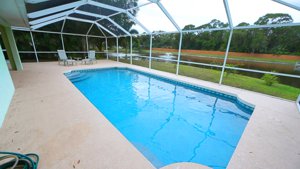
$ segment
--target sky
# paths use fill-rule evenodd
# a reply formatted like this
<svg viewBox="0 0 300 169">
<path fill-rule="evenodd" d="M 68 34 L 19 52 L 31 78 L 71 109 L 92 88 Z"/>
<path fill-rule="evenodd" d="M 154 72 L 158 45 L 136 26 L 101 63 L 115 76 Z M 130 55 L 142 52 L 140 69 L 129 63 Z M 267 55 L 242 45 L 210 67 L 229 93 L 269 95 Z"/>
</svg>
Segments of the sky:
<svg viewBox="0 0 300 169">
<path fill-rule="evenodd" d="M 223 0 L 161 0 L 161 2 L 166 9 L 171 15 L 180 28 L 182 28 L 186 25 L 191 24 L 198 26 L 208 23 L 213 19 L 217 19 L 225 23 L 228 23 L 225 10 Z M 271 0 L 228 0 L 230 10 L 232 18 L 233 24 L 236 25 L 242 22 L 246 22 L 252 25 L 260 17 L 268 13 L 287 13 L 291 15 L 295 22 L 300 22 L 300 11 L 290 8 L 275 2 Z M 176 31 L 175 27 L 171 23 L 160 9 L 156 4 L 152 4 L 141 7 L 137 15 L 137 19 L 146 27 L 151 31 L 156 31 L 160 30 L 165 31 Z M 141 33 L 145 31 L 137 25 L 132 28 L 137 30 Z M 147 0 L 139 0 L 139 4 L 142 4 L 148 2 Z M 295 0 L 287 0 L 290 1 L 297 1 Z"/>
</svg>

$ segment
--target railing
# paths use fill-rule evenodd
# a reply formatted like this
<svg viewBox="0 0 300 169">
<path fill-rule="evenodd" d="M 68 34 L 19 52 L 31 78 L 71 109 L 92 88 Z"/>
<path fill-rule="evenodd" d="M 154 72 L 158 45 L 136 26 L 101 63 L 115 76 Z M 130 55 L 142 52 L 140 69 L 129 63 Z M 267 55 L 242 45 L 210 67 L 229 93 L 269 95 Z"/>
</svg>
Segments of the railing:
<svg viewBox="0 0 300 169">
<path fill-rule="evenodd" d="M 227 66 L 225 64 L 225 69 L 237 70 L 241 71 L 257 73 L 264 74 L 272 74 L 272 75 L 288 77 L 295 78 L 300 78 L 300 76 L 291 74 L 281 73 L 276 72 L 266 71 L 251 69 L 241 68 L 237 67 L 233 67 Z M 194 65 L 205 66 L 213 67 L 217 68 L 221 68 L 224 66 L 220 65 L 206 63 L 196 62 L 179 60 L 179 65 L 182 63 Z M 129 52 L 128 54 L 130 57 L 130 62 L 132 65 L 132 58 L 134 57 L 145 58 L 149 60 L 149 62 L 153 59 L 157 60 L 173 62 L 178 62 L 178 60 L 172 59 L 155 57 L 139 56 L 132 56 Z M 44 54 L 48 54 L 46 53 L 53 54 L 57 54 L 57 51 L 19 51 L 20 55 L 21 53 Z M 89 52 L 87 51 L 66 51 L 66 53 L 75 54 L 85 54 Z M 101 54 L 107 54 L 106 59 L 109 59 L 109 54 L 112 53 L 116 53 L 114 52 L 109 52 L 108 49 L 106 53 L 106 51 L 96 51 L 96 53 Z M 119 56 L 118 57 L 119 53 L 117 53 L 117 59 L 118 61 L 120 57 Z M 149 68 L 151 68 L 151 62 L 149 65 Z M 2 51 L 6 51 L 4 48 Z M 37 57 L 37 61 L 38 63 L 38 59 Z"/>
</svg>

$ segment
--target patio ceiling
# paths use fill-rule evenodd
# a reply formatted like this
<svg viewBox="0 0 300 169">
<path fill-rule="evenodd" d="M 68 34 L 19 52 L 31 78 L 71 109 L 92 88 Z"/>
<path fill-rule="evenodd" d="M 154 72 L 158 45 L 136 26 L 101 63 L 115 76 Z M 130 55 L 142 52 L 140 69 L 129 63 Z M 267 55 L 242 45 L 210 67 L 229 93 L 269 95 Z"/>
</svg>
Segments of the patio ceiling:
<svg viewBox="0 0 300 169">
<path fill-rule="evenodd" d="M 29 27 L 28 20 L 27 15 L 26 17 L 27 12 L 26 14 L 25 2 L 22 0 L 1 0 L 0 11 L 0 25 L 10 26 Z"/>
<path fill-rule="evenodd" d="M 93 0 L 25 0 L 25 4 L 23 0 L 3 0 L 0 9 L 0 23 L 5 25 L 29 28 L 31 30 L 41 30 L 50 25 L 60 23 L 61 32 L 64 32 L 64 26 L 67 21 L 83 22 L 90 25 L 90 29 L 86 30 L 85 34 L 89 34 L 89 32 L 93 26 L 96 26 L 102 34 L 101 36 L 109 36 L 113 37 L 126 36 L 131 36 L 130 29 L 124 27 L 124 26 L 114 18 L 121 15 L 129 20 L 135 25 L 138 25 L 146 34 L 152 34 L 153 31 L 151 30 L 135 17 L 134 10 L 152 5 L 156 6 L 169 23 L 174 27 L 174 32 L 184 32 L 177 23 L 173 16 L 168 11 L 160 0 L 141 0 L 127 4 L 115 3 L 113 1 Z M 297 10 L 300 11 L 300 2 L 297 0 L 270 0 Z M 227 0 L 223 0 L 225 10 L 229 27 L 225 29 L 234 29 L 232 22 L 229 5 L 228 5 Z M 255 29 L 258 26 L 252 25 Z M 10 5 L 10 9 L 6 7 Z M 242 29 L 240 27 L 235 29 Z M 192 31 L 198 31 L 197 29 Z M 219 28 L 223 30 L 224 28 Z"/>
</svg>

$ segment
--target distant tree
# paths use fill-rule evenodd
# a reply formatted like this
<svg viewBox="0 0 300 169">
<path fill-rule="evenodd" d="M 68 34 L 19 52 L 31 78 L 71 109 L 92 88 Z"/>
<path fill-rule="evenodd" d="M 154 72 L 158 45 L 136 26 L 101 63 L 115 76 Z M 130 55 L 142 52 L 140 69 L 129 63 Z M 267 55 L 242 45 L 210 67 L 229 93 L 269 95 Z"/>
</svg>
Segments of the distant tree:
<svg viewBox="0 0 300 169">
<path fill-rule="evenodd" d="M 292 23 L 293 21 L 292 17 L 288 14 L 280 13 L 270 13 L 272 14 L 267 14 L 259 18 L 254 24 L 257 25 L 262 25 L 273 24 L 277 24 Z"/>
<path fill-rule="evenodd" d="M 237 27 L 245 26 L 249 26 L 251 24 L 244 22 L 242 22 L 238 24 Z"/>
<path fill-rule="evenodd" d="M 258 36 L 252 37 L 254 38 L 252 44 L 252 46 L 258 46 L 262 44 L 264 45 L 259 48 L 267 48 L 264 50 L 259 52 L 273 53 L 278 54 L 283 54 L 288 53 L 288 44 L 290 44 L 289 39 L 288 39 L 293 31 L 288 27 L 284 27 L 282 28 L 267 28 L 263 30 L 255 30 L 255 35 L 259 34 Z M 254 24 L 258 25 L 277 24 L 281 24 L 292 23 L 293 21 L 292 17 L 288 14 L 280 13 L 274 13 L 270 14 L 267 14 L 259 18 Z M 264 37 L 261 36 L 263 36 L 260 32 L 264 32 Z"/>
<path fill-rule="evenodd" d="M 202 29 L 215 28 L 223 28 L 228 26 L 227 22 L 226 24 L 216 19 L 213 19 L 212 21 L 206 24 L 202 25 L 196 28 L 198 29 Z"/>
<path fill-rule="evenodd" d="M 139 32 L 135 29 L 131 29 L 129 32 L 129 33 L 134 34 L 139 34 Z"/>
<path fill-rule="evenodd" d="M 183 30 L 192 30 L 196 28 L 195 25 L 191 24 L 184 26 Z"/>
<path fill-rule="evenodd" d="M 226 47 L 228 34 L 227 35 L 226 31 L 214 31 L 210 32 L 206 32 L 200 33 L 197 35 L 196 44 L 197 45 L 196 47 L 197 49 L 212 50 L 224 50 L 224 47 L 225 45 Z M 228 24 L 226 23 L 224 23 L 216 19 L 213 19 L 212 21 L 206 24 L 197 27 L 197 29 L 205 29 L 220 28 L 224 28 L 228 26 Z"/>
<path fill-rule="evenodd" d="M 265 53 L 267 50 L 268 43 L 267 38 L 267 36 L 265 36 L 264 30 L 259 29 L 255 29 L 250 31 L 251 37 L 252 38 L 250 44 L 251 53 Z"/>
<path fill-rule="evenodd" d="M 250 48 L 251 38 L 250 31 L 248 30 L 235 30 L 232 37 L 231 45 L 230 47 L 231 51 L 240 52 L 251 52 Z M 244 22 L 241 23 L 237 25 L 239 27 L 244 26 L 248 26 L 251 24 Z"/>
<path fill-rule="evenodd" d="M 190 32 L 188 33 L 184 33 L 182 39 L 182 49 L 195 49 L 196 47 L 196 40 L 195 42 L 196 38 L 195 40 L 196 36 L 196 33 Z M 185 26 L 184 26 L 183 30 L 194 30 L 196 28 L 195 25 L 190 24 Z"/>
</svg>

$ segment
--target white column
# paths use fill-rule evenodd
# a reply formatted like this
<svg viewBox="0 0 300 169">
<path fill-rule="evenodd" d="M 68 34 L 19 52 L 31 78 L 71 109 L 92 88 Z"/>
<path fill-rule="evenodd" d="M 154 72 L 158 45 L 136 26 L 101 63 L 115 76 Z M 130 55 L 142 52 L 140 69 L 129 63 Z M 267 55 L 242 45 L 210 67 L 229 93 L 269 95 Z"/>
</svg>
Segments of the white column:
<svg viewBox="0 0 300 169">
<path fill-rule="evenodd" d="M 105 38 L 105 42 L 106 54 L 106 58 L 108 61 L 108 47 L 107 38 Z"/>
<path fill-rule="evenodd" d="M 89 51 L 89 45 L 88 40 L 88 36 L 86 36 L 86 40 L 87 52 Z"/>
<path fill-rule="evenodd" d="M 31 41 L 32 39 L 32 43 L 34 50 L 37 63 L 38 61 L 39 63 L 38 55 L 37 54 L 35 45 L 33 36 L 31 31 L 30 30 Z"/>
<path fill-rule="evenodd" d="M 63 33 L 62 35 L 64 28 L 64 24 L 65 26 L 66 19 L 64 19 L 64 21 L 62 25 L 60 33 L 61 33 L 60 36 L 61 34 L 61 39 L 63 50 L 65 50 L 64 42 L 63 37 Z"/>
<path fill-rule="evenodd" d="M 118 41 L 118 37 L 116 38 L 117 50 L 117 62 L 119 62 L 119 48 Z"/>
<path fill-rule="evenodd" d="M 150 38 L 150 44 L 149 57 L 149 69 L 151 69 L 152 61 L 152 37 L 153 37 L 151 33 Z"/>
<path fill-rule="evenodd" d="M 130 36 L 130 64 L 132 64 L 132 36 Z"/>
<path fill-rule="evenodd" d="M 231 29 L 229 37 L 227 46 L 224 60 L 222 68 L 222 70 L 220 78 L 219 84 L 222 84 L 223 76 L 225 68 L 228 55 L 230 47 L 231 40 L 232 38 L 233 30 Z"/>
<path fill-rule="evenodd" d="M 61 41 L 63 49 L 64 51 L 65 49 L 63 37 L 63 34 L 59 34 L 61 35 Z"/>
<path fill-rule="evenodd" d="M 178 47 L 178 58 L 177 62 L 176 75 L 180 74 L 179 73 L 180 64 L 181 54 L 182 40 L 182 35 L 183 37 L 182 32 L 180 32 L 179 49 Z"/>
</svg>

